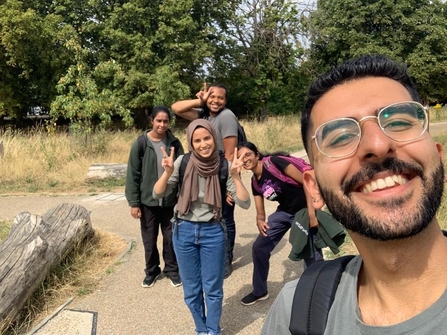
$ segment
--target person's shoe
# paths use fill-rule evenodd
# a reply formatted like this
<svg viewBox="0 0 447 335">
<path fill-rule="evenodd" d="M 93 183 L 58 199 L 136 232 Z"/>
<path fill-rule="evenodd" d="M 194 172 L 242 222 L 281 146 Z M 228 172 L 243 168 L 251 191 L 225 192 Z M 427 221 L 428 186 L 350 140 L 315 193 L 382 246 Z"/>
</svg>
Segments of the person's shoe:
<svg viewBox="0 0 447 335">
<path fill-rule="evenodd" d="M 182 282 L 180 276 L 178 274 L 174 274 L 176 275 L 173 275 L 169 277 L 171 282 L 171 285 L 175 287 L 181 286 L 182 284 Z"/>
<path fill-rule="evenodd" d="M 146 276 L 142 283 L 142 286 L 145 287 L 152 287 L 155 283 L 158 278 L 159 278 L 160 274 L 159 274 L 154 276 L 155 275 Z"/>
<path fill-rule="evenodd" d="M 231 263 L 227 265 L 226 264 L 225 270 L 224 279 L 228 278 L 232 273 L 233 271 L 233 267 Z"/>
<path fill-rule="evenodd" d="M 241 303 L 246 306 L 252 305 L 256 303 L 258 301 L 260 301 L 268 299 L 269 295 L 267 292 L 265 295 L 260 296 L 256 296 L 251 293 L 250 293 L 241 300 Z"/>
</svg>

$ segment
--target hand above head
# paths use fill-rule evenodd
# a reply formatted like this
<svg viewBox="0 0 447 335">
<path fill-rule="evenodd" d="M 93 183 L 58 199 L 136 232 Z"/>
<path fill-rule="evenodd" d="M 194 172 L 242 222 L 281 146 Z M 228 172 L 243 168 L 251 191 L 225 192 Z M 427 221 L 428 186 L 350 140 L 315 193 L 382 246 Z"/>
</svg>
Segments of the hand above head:
<svg viewBox="0 0 447 335">
<path fill-rule="evenodd" d="M 174 147 L 171 147 L 170 153 L 168 157 L 168 155 L 163 147 L 161 147 L 161 149 L 163 156 L 161 163 L 162 166 L 166 172 L 170 175 L 173 173 L 174 169 L 174 151 L 175 151 Z"/>
<path fill-rule="evenodd" d="M 205 81 L 204 85 L 203 90 L 199 91 L 195 96 L 201 100 L 201 105 L 203 106 L 206 102 L 209 96 L 212 92 L 213 91 L 208 91 L 207 83 Z"/>
</svg>

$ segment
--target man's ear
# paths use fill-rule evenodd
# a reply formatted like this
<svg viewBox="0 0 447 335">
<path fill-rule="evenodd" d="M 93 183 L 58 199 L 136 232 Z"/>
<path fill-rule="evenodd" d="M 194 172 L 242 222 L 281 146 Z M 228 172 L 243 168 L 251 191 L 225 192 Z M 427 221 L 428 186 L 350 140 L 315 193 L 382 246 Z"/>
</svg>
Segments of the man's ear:
<svg viewBox="0 0 447 335">
<path fill-rule="evenodd" d="M 304 187 L 308 190 L 308 194 L 310 194 L 312 201 L 313 207 L 316 209 L 321 209 L 324 205 L 325 204 L 323 199 L 321 196 L 318 185 L 315 175 L 314 170 L 308 170 L 310 171 L 305 171 L 303 174 L 303 181 Z"/>
<path fill-rule="evenodd" d="M 439 156 L 442 162 L 443 159 L 443 149 L 441 143 L 437 142 L 436 143 L 436 146 L 438 153 Z"/>
</svg>

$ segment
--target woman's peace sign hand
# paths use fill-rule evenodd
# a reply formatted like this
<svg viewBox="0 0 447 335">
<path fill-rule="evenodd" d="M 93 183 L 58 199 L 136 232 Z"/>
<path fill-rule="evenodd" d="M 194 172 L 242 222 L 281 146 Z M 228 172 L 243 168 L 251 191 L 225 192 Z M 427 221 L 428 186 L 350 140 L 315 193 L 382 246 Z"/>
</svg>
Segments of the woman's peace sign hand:
<svg viewBox="0 0 447 335">
<path fill-rule="evenodd" d="M 174 170 L 174 151 L 175 151 L 174 147 L 171 147 L 170 153 L 169 157 L 168 155 L 163 147 L 161 147 L 161 149 L 163 156 L 161 163 L 162 166 L 166 172 L 171 176 Z"/>
<path fill-rule="evenodd" d="M 233 178 L 233 179 L 241 177 L 240 176 L 240 172 L 242 168 L 243 164 L 242 160 L 236 156 L 238 151 L 237 146 L 234 150 L 233 160 L 231 165 L 230 172 L 230 173 Z"/>
</svg>

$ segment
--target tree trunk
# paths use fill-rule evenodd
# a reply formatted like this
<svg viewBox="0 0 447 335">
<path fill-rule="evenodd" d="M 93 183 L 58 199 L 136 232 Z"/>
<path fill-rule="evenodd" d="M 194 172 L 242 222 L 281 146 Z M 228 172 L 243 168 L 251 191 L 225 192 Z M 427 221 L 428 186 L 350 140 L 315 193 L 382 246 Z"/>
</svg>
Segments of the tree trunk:
<svg viewBox="0 0 447 335">
<path fill-rule="evenodd" d="M 267 117 L 268 109 L 267 111 L 267 106 L 265 102 L 263 102 L 262 105 L 261 109 L 259 113 L 259 122 L 263 122 L 266 121 Z"/>
<path fill-rule="evenodd" d="M 49 273 L 52 268 L 57 265 L 87 237 L 91 237 L 94 233 L 91 223 L 89 211 L 79 205 L 65 203 L 52 208 L 45 213 L 42 217 L 25 212 L 19 213 L 15 218 L 8 237 L 0 245 L 0 327 L 5 326 L 16 317 L 19 311 L 38 287 L 41 282 Z"/>
<path fill-rule="evenodd" d="M 138 129 L 140 129 L 144 130 L 149 128 L 149 114 L 147 108 L 137 108 L 136 110 L 135 108 L 134 122 Z"/>
</svg>

